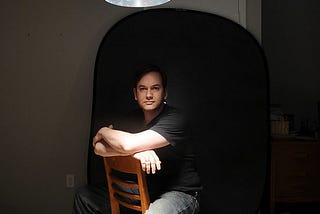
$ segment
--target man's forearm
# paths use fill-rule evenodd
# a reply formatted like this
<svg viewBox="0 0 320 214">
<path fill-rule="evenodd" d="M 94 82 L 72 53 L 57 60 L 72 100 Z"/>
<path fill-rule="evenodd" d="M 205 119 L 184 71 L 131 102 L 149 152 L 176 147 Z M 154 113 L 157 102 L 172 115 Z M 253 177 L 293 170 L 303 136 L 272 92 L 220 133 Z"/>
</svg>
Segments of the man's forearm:
<svg viewBox="0 0 320 214">
<path fill-rule="evenodd" d="M 104 142 L 96 142 L 94 146 L 94 150 L 95 154 L 96 154 L 103 157 L 118 156 L 123 156 L 130 155 L 122 152 L 120 152 L 112 148 L 111 146 Z"/>
<path fill-rule="evenodd" d="M 169 145 L 169 143 L 163 136 L 156 132 L 152 130 L 146 130 L 141 132 L 135 133 L 131 133 L 119 130 L 112 129 L 107 127 L 102 127 L 97 133 L 93 139 L 93 145 L 97 142 L 103 141 L 105 142 L 116 151 L 127 154 L 133 154 L 141 151 L 150 150 L 157 148 L 163 147 Z"/>
<path fill-rule="evenodd" d="M 128 137 L 131 134 L 119 130 L 115 130 L 107 127 L 104 127 L 99 130 L 93 140 L 93 144 L 97 143 L 95 142 L 103 141 L 109 145 L 114 151 L 117 151 L 121 153 L 126 153 L 126 151 L 124 148 L 126 144 Z"/>
</svg>

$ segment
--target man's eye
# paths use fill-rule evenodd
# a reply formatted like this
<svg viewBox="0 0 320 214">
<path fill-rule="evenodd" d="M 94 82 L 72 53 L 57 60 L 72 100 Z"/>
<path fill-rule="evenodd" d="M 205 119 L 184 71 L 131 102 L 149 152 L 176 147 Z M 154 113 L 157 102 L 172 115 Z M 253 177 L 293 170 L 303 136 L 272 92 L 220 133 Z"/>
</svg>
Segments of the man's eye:
<svg viewBox="0 0 320 214">
<path fill-rule="evenodd" d="M 145 88 L 142 88 L 143 87 L 139 88 L 140 91 L 144 91 L 148 89 Z"/>
<path fill-rule="evenodd" d="M 151 88 L 153 89 L 151 90 L 156 90 L 156 91 L 160 90 L 160 87 L 156 86 Z"/>
</svg>

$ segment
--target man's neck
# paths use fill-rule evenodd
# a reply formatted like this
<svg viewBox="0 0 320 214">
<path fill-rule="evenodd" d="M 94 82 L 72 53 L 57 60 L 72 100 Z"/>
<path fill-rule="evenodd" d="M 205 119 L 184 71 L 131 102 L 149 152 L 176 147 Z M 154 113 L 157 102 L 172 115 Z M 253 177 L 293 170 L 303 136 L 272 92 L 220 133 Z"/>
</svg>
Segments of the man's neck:
<svg viewBox="0 0 320 214">
<path fill-rule="evenodd" d="M 153 110 L 149 111 L 143 111 L 144 113 L 144 120 L 145 124 L 148 124 L 161 113 L 165 105 L 163 104 L 162 103 L 159 107 Z"/>
</svg>

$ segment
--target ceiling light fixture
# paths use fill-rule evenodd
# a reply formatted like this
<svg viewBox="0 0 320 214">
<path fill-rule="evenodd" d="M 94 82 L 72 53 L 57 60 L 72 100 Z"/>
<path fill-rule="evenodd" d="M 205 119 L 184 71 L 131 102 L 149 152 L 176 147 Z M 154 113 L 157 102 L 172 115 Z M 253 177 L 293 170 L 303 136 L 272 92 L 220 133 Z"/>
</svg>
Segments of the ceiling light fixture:
<svg viewBox="0 0 320 214">
<path fill-rule="evenodd" d="M 118 6 L 129 7 L 148 7 L 160 5 L 170 1 L 171 0 L 104 0 L 107 1 L 107 2 Z"/>
</svg>

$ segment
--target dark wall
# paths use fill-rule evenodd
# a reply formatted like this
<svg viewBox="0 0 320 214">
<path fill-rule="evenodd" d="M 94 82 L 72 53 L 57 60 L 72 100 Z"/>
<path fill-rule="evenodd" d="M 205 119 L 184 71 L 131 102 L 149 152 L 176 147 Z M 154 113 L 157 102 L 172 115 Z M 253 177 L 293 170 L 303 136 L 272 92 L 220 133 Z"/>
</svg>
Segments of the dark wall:
<svg viewBox="0 0 320 214">
<path fill-rule="evenodd" d="M 262 43 L 268 59 L 270 75 L 270 82 L 271 102 L 275 104 L 280 104 L 284 113 L 295 115 L 295 129 L 299 131 L 302 124 L 312 131 L 319 123 L 318 116 L 317 104 L 320 100 L 320 26 L 319 28 L 320 15 L 319 11 L 320 5 L 320 1 L 316 0 L 301 1 L 283 0 L 269 0 L 263 1 L 262 36 Z"/>
</svg>

